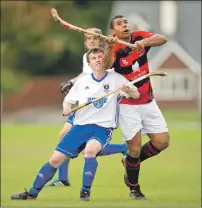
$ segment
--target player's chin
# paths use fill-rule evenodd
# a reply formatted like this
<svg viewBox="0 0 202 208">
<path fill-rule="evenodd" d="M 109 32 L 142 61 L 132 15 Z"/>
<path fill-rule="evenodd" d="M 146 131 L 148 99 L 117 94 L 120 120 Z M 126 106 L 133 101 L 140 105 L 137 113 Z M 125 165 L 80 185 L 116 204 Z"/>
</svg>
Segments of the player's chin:
<svg viewBox="0 0 202 208">
<path fill-rule="evenodd" d="M 101 70 L 103 66 L 102 64 L 97 64 L 96 66 L 96 70 Z"/>
<path fill-rule="evenodd" d="M 128 32 L 123 32 L 122 35 L 123 38 L 129 38 L 130 36 L 130 31 L 126 31 Z"/>
</svg>

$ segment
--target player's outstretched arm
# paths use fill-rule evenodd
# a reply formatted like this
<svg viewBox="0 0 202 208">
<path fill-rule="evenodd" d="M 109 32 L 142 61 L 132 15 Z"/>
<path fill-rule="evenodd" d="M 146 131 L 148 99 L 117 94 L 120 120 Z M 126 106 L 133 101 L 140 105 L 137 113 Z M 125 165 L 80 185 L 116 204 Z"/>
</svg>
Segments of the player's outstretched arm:
<svg viewBox="0 0 202 208">
<path fill-rule="evenodd" d="M 158 34 L 153 34 L 155 35 L 150 36 L 152 37 L 146 38 L 140 41 L 143 45 L 143 47 L 151 47 L 160 46 L 166 43 L 167 41 L 166 37 L 162 35 Z"/>
<path fill-rule="evenodd" d="M 114 42 L 117 38 L 109 36 L 111 37 L 111 40 L 107 41 L 107 43 L 104 56 L 103 59 L 103 67 L 104 69 L 108 69 L 111 68 L 112 64 L 113 64 L 114 60 L 113 54 Z"/>
</svg>

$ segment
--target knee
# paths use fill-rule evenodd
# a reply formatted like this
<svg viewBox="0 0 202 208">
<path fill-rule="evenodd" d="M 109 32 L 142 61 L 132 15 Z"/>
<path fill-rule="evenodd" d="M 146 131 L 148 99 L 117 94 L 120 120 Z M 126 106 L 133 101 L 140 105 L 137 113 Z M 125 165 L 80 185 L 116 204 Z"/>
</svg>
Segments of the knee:
<svg viewBox="0 0 202 208">
<path fill-rule="evenodd" d="M 92 157 L 96 157 L 97 155 L 97 151 L 96 151 L 92 149 L 85 149 L 84 153 L 84 157 L 88 158 Z"/>
<path fill-rule="evenodd" d="M 132 157 L 139 157 L 140 154 L 141 146 L 137 145 L 139 146 L 133 146 L 135 145 L 131 146 L 132 147 L 128 148 L 129 155 Z"/>
<path fill-rule="evenodd" d="M 59 162 L 58 158 L 54 157 L 51 157 L 49 160 L 49 162 L 53 167 L 58 168 L 60 165 L 60 160 Z"/>
<path fill-rule="evenodd" d="M 101 151 L 102 147 L 101 143 L 98 141 L 94 139 L 93 139 L 91 140 L 87 143 L 87 144 L 85 148 L 84 155 L 84 156 L 88 158 L 91 157 L 96 157 L 99 152 Z"/>
<path fill-rule="evenodd" d="M 160 138 L 155 140 L 152 142 L 154 146 L 160 150 L 162 150 L 166 149 L 169 145 L 170 143 L 169 134 L 165 134 L 164 136 Z"/>
</svg>

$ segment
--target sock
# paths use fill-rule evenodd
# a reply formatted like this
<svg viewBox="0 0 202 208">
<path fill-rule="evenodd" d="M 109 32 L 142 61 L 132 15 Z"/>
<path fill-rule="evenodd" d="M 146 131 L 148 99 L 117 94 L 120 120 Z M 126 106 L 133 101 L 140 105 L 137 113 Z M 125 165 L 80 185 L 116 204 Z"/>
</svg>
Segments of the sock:
<svg viewBox="0 0 202 208">
<path fill-rule="evenodd" d="M 98 165 L 98 163 L 96 159 L 96 157 L 91 157 L 93 158 L 85 158 L 85 161 L 83 173 L 83 185 L 81 191 L 86 190 L 88 190 L 90 193 L 91 188 Z"/>
<path fill-rule="evenodd" d="M 138 182 L 139 175 L 140 165 L 140 158 L 138 157 L 139 158 L 134 158 L 129 155 L 127 155 L 125 161 L 126 166 L 126 170 L 128 178 L 128 180 L 131 186 L 130 188 L 134 188 L 132 187 L 137 186 L 139 185 Z"/>
<path fill-rule="evenodd" d="M 141 162 L 160 153 L 161 151 L 156 148 L 151 142 L 152 141 L 150 141 L 146 143 L 142 146 L 140 154 L 140 160 Z"/>
<path fill-rule="evenodd" d="M 46 183 L 52 179 L 54 175 L 57 170 L 57 168 L 53 167 L 48 161 L 40 170 L 37 175 L 33 184 L 29 191 L 29 195 L 30 194 L 34 196 L 37 196 L 38 194 L 42 189 Z"/>
<path fill-rule="evenodd" d="M 124 154 L 127 150 L 127 145 L 125 144 L 110 144 L 106 146 L 99 155 L 100 156 L 109 155 L 117 153 L 122 153 Z"/>
<path fill-rule="evenodd" d="M 58 170 L 59 180 L 66 181 L 68 181 L 68 168 L 70 160 L 71 159 L 67 160 L 58 168 Z"/>
</svg>

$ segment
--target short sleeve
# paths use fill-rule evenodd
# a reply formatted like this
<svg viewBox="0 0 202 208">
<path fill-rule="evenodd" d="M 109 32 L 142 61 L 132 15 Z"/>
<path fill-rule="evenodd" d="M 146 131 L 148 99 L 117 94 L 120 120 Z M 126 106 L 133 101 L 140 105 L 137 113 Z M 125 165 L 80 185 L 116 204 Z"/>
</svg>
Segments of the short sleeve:
<svg viewBox="0 0 202 208">
<path fill-rule="evenodd" d="M 79 93 L 78 85 L 79 87 L 78 82 L 77 80 L 74 85 L 70 90 L 68 94 L 65 96 L 64 100 L 69 102 L 73 104 L 74 104 L 78 101 Z"/>
<path fill-rule="evenodd" d="M 147 31 L 137 31 L 133 34 L 137 37 L 137 36 L 141 36 L 143 38 L 149 38 L 155 34 L 156 33 L 152 33 Z"/>
</svg>

